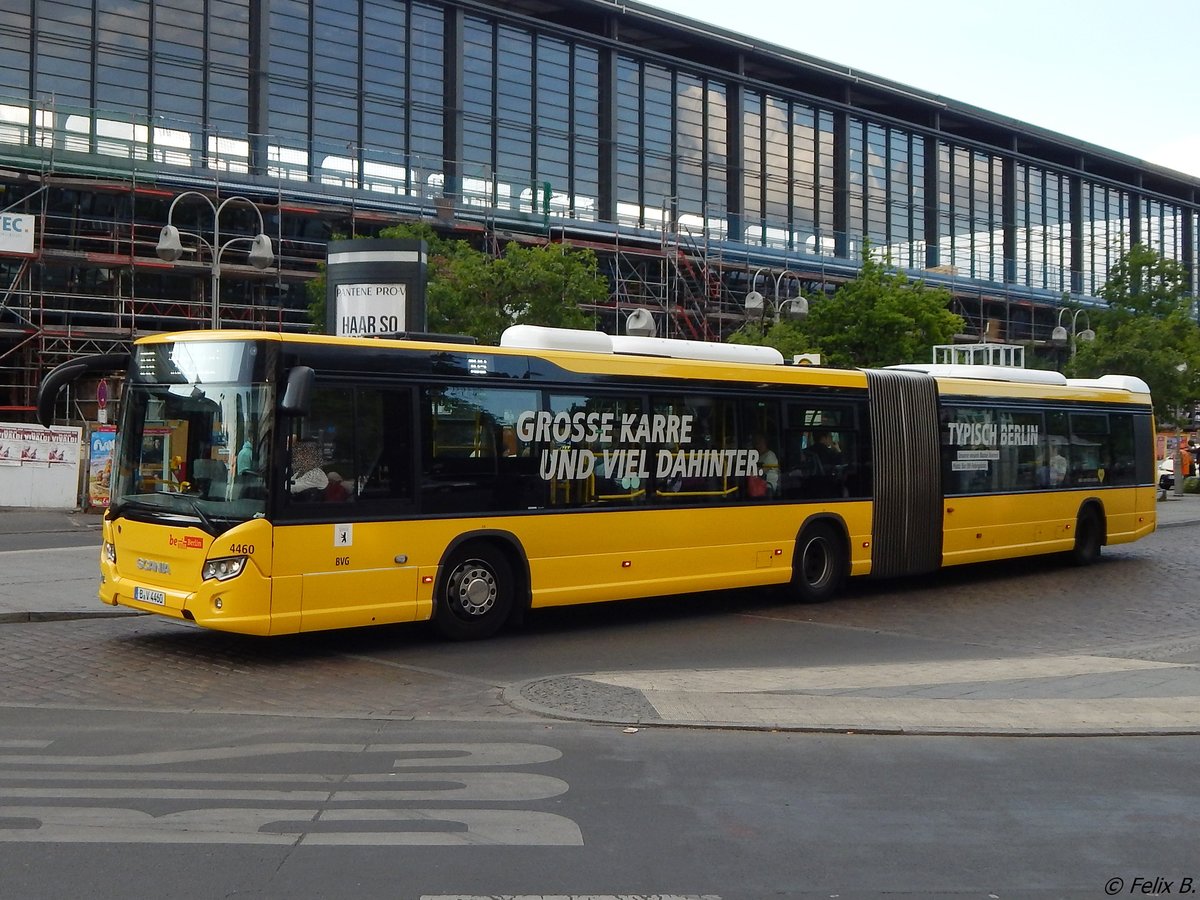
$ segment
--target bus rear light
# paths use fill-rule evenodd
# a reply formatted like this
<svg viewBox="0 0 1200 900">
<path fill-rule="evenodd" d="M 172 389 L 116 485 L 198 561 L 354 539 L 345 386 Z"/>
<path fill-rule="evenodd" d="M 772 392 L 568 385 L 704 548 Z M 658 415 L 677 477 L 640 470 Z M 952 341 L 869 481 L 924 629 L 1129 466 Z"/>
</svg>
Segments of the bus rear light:
<svg viewBox="0 0 1200 900">
<path fill-rule="evenodd" d="M 244 568 L 247 560 L 247 556 L 235 556 L 210 560 L 205 562 L 202 572 L 202 577 L 205 581 L 214 579 L 222 582 L 233 578 L 240 574 Z"/>
<path fill-rule="evenodd" d="M 105 541 L 103 547 L 105 557 L 109 563 L 115 565 L 117 560 L 115 546 L 112 542 Z"/>
</svg>

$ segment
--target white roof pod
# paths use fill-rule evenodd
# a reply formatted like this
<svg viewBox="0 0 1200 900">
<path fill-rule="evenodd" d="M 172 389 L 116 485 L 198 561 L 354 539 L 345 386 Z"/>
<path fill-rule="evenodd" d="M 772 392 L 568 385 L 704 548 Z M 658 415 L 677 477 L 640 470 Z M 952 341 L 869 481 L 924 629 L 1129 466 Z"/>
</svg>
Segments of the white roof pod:
<svg viewBox="0 0 1200 900">
<path fill-rule="evenodd" d="M 519 349 L 556 350 L 613 354 L 643 355 L 661 357 L 771 365 L 784 365 L 783 355 L 776 348 L 624 335 L 612 336 L 600 332 L 526 325 L 514 325 L 505 330 L 500 341 L 500 347 Z"/>
<path fill-rule="evenodd" d="M 892 369 L 918 371 L 937 377 L 1044 384 L 1065 386 L 1069 381 L 1059 372 L 1003 366 L 954 364 L 905 364 L 886 367 Z"/>
<path fill-rule="evenodd" d="M 520 324 L 507 327 L 501 337 L 500 346 L 507 348 L 545 350 L 561 350 L 613 354 L 612 337 L 601 332 L 576 329 L 554 328 Z"/>
<path fill-rule="evenodd" d="M 1147 383 L 1139 377 L 1127 375 L 1105 375 L 1095 379 L 1068 379 L 1068 384 L 1074 386 L 1122 390 L 1133 393 L 1150 394 L 1150 389 Z"/>
<path fill-rule="evenodd" d="M 978 365 L 932 364 L 906 364 L 887 367 L 893 369 L 920 371 L 933 376 L 1056 385 L 1107 390 L 1117 390 L 1148 395 L 1151 391 L 1145 381 L 1135 376 L 1123 375 L 1106 375 L 1093 379 L 1068 379 L 1060 373 L 1046 370 L 1025 369 L 1017 367 Z"/>
<path fill-rule="evenodd" d="M 780 351 L 772 347 L 718 343 L 652 337 L 624 336 L 618 335 L 611 338 L 614 351 L 618 353 L 676 358 L 770 365 L 784 365 L 784 359 Z"/>
</svg>

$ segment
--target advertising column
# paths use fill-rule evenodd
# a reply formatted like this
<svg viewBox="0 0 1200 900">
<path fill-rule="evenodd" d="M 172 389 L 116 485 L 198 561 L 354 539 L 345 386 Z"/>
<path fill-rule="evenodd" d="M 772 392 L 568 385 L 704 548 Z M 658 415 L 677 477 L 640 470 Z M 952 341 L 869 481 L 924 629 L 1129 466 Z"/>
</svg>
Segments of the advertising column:
<svg viewBox="0 0 1200 900">
<path fill-rule="evenodd" d="M 328 246 L 327 271 L 326 332 L 340 336 L 399 336 L 406 333 L 418 333 L 427 331 L 425 297 L 427 245 L 421 240 L 358 240 L 331 241 Z"/>
</svg>

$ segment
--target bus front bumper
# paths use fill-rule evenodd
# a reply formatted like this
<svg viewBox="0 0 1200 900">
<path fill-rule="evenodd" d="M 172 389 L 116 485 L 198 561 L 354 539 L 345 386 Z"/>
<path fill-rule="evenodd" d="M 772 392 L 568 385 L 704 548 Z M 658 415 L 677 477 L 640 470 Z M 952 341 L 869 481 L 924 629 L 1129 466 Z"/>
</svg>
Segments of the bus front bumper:
<svg viewBox="0 0 1200 900">
<path fill-rule="evenodd" d="M 120 576 L 111 562 L 102 559 L 99 599 L 110 606 L 122 606 L 139 611 L 190 622 L 210 629 L 265 636 L 271 633 L 271 584 L 251 561 L 239 575 L 227 581 L 206 580 L 197 591 L 187 592 L 151 583 L 149 579 L 137 580 Z"/>
</svg>

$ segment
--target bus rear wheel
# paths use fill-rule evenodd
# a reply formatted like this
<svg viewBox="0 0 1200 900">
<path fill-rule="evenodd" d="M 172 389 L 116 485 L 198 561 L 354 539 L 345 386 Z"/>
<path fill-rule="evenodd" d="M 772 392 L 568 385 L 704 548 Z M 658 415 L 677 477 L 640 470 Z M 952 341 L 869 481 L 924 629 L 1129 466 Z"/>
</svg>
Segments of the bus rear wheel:
<svg viewBox="0 0 1200 900">
<path fill-rule="evenodd" d="M 511 566 L 503 554 L 491 547 L 476 544 L 455 551 L 445 568 L 445 574 L 439 586 L 434 615 L 434 625 L 443 636 L 451 640 L 476 640 L 492 636 L 505 624 L 512 610 L 514 586 Z"/>
<path fill-rule="evenodd" d="M 1089 506 L 1081 510 L 1077 518 L 1075 534 L 1075 546 L 1069 553 L 1069 559 L 1072 564 L 1078 566 L 1090 565 L 1100 559 L 1103 540 L 1103 521 L 1099 512 L 1094 506 Z"/>
<path fill-rule="evenodd" d="M 846 569 L 847 557 L 844 543 L 835 528 L 827 522 L 817 522 L 804 529 L 797 543 L 793 563 L 792 590 L 798 600 L 808 603 L 824 602 L 832 598 L 840 588 Z"/>
</svg>

